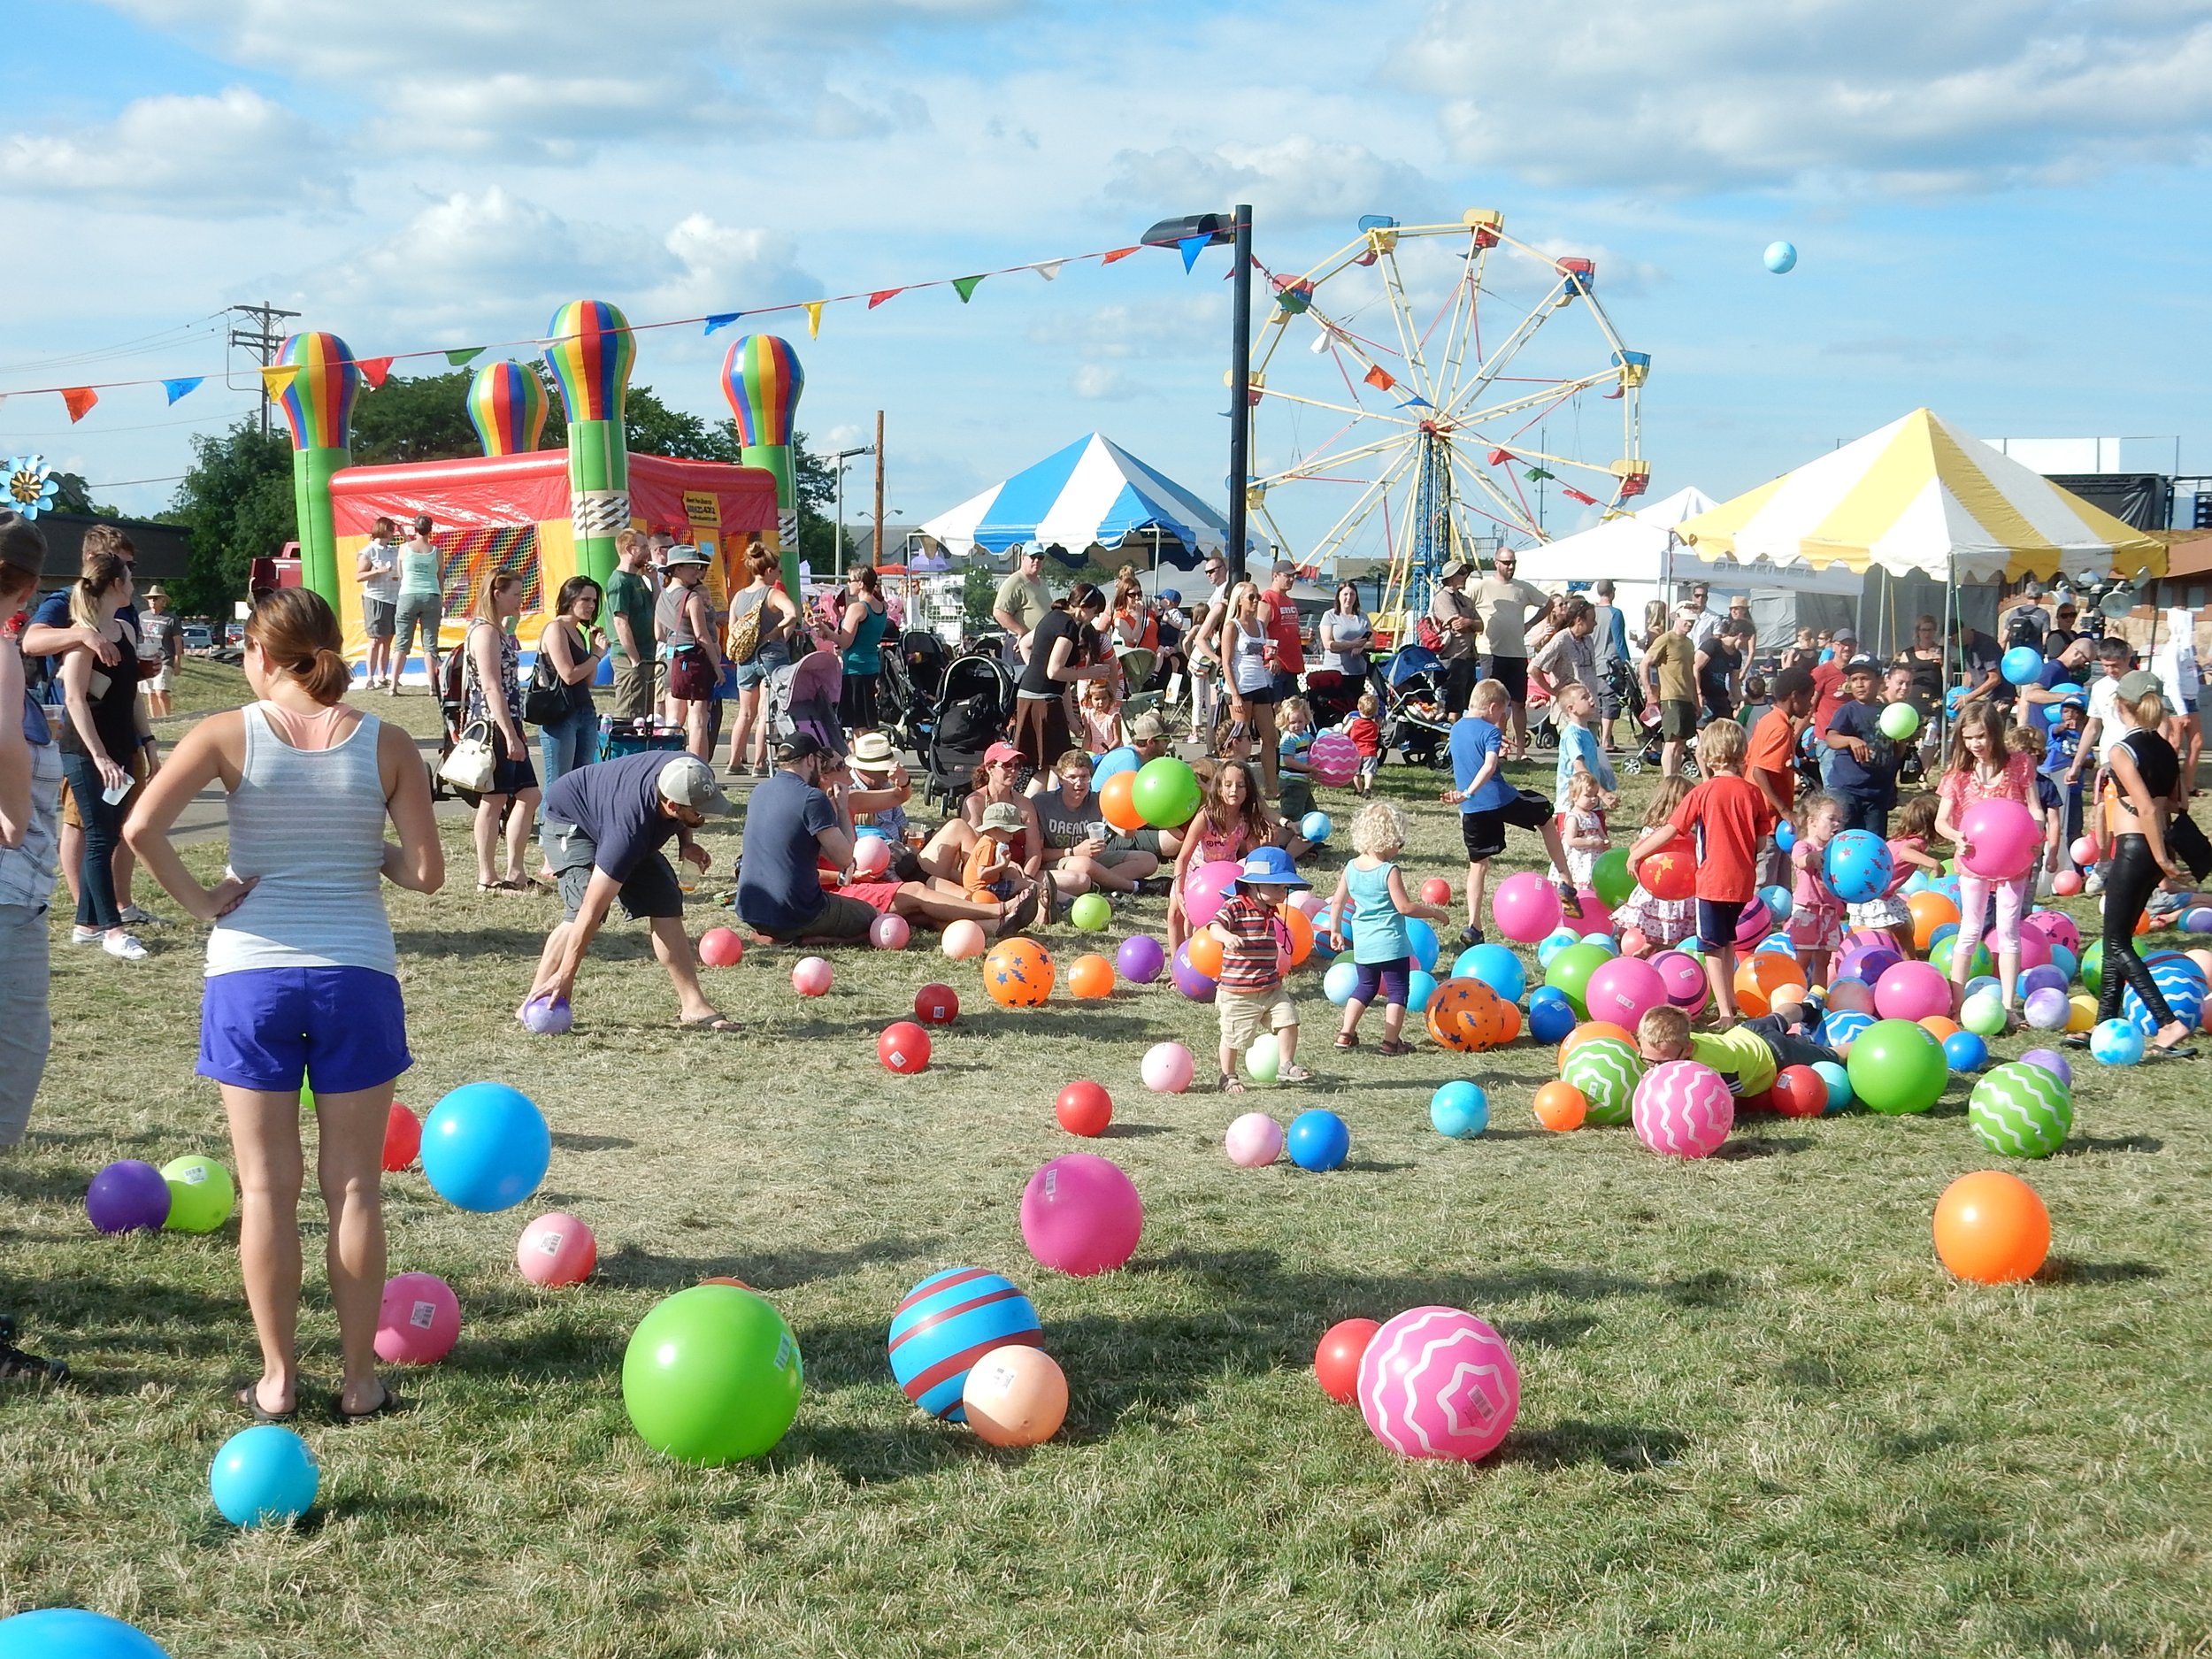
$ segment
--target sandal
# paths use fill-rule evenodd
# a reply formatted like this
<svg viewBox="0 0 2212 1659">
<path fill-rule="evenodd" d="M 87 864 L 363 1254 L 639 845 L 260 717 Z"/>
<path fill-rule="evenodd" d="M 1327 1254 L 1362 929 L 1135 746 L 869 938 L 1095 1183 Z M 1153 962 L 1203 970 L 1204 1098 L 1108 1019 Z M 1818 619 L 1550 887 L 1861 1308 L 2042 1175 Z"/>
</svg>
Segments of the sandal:
<svg viewBox="0 0 2212 1659">
<path fill-rule="evenodd" d="M 1294 1064 L 1280 1066 L 1277 1079 L 1279 1084 L 1287 1085 L 1310 1081 L 1312 1073 L 1302 1067 Z"/>
<path fill-rule="evenodd" d="M 2182 1060 L 2197 1058 L 2200 1051 L 2194 1047 L 2183 1042 L 2169 1046 L 2148 1045 L 2145 1050 L 2144 1058 L 2147 1061 Z"/>
<path fill-rule="evenodd" d="M 1358 1048 L 1358 1039 L 1356 1032 L 1340 1033 L 1334 1040 L 1334 1047 L 1340 1050 L 1350 1051 Z M 1387 1053 L 1387 1044 L 1383 1050 Z"/>
<path fill-rule="evenodd" d="M 718 1012 L 695 1019 L 680 1019 L 676 1024 L 680 1030 L 690 1032 L 733 1033 L 741 1029 L 735 1021 Z"/>
<path fill-rule="evenodd" d="M 403 1409 L 402 1401 L 386 1386 L 380 1386 L 381 1394 L 377 1405 L 362 1411 L 348 1411 L 342 1406 L 342 1394 L 334 1394 L 331 1402 L 332 1414 L 335 1421 L 342 1425 L 356 1425 L 393 1413 Z"/>
<path fill-rule="evenodd" d="M 1246 1085 L 1240 1079 L 1230 1073 L 1223 1073 L 1219 1079 L 1218 1091 L 1226 1094 L 1242 1094 L 1247 1092 Z"/>
<path fill-rule="evenodd" d="M 296 1419 L 298 1412 L 296 1399 L 292 1408 L 280 1411 L 270 1411 L 261 1404 L 258 1395 L 258 1379 L 248 1383 L 236 1391 L 234 1397 L 236 1403 L 248 1409 L 257 1424 L 285 1424 Z"/>
<path fill-rule="evenodd" d="M 1405 1055 L 1411 1051 L 1409 1044 L 1399 1039 L 1391 1039 L 1384 1041 L 1378 1048 L 1378 1053 L 1384 1056 L 1394 1057 Z"/>
</svg>

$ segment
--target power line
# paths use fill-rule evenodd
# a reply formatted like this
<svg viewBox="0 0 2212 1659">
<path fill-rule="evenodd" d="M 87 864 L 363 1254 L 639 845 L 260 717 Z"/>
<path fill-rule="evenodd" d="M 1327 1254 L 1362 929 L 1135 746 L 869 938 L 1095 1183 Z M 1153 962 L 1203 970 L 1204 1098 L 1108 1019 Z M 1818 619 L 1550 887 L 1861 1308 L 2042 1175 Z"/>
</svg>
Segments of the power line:
<svg viewBox="0 0 2212 1659">
<path fill-rule="evenodd" d="M 276 308 L 266 300 L 257 306 L 239 304 L 228 308 L 229 312 L 257 320 L 258 329 L 231 328 L 227 343 L 257 353 L 257 365 L 264 367 L 273 365 L 284 337 L 273 330 L 278 319 L 296 319 L 303 313 Z M 265 439 L 272 434 L 271 401 L 265 377 L 259 403 L 260 433 Z"/>
</svg>

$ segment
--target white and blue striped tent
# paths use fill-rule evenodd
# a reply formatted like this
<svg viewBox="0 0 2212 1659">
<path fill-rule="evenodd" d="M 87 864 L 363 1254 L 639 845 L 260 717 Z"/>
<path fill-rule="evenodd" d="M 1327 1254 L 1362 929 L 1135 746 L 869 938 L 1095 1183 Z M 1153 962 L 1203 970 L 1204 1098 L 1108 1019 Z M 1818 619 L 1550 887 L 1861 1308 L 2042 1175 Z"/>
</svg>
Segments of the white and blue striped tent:
<svg viewBox="0 0 2212 1659">
<path fill-rule="evenodd" d="M 1002 554 L 1016 547 L 1062 548 L 1070 564 L 1079 564 L 1091 544 L 1115 550 L 1133 536 L 1137 546 L 1150 547 L 1153 530 L 1181 544 L 1181 552 L 1166 551 L 1167 561 L 1189 569 L 1205 553 L 1225 551 L 1227 528 L 1222 514 L 1177 483 L 1095 432 L 922 525 L 922 534 L 954 555 Z M 1264 555 L 1263 539 L 1247 533 L 1248 557 Z"/>
</svg>

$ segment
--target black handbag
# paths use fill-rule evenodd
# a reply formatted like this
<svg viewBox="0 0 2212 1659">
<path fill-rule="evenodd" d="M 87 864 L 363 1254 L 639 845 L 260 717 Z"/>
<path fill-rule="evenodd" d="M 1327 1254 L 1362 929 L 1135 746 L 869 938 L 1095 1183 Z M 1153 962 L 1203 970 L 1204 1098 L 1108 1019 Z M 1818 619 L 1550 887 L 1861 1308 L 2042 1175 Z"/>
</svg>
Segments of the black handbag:
<svg viewBox="0 0 2212 1659">
<path fill-rule="evenodd" d="M 553 670 L 546 654 L 541 650 L 535 663 L 522 700 L 521 718 L 529 724 L 543 726 L 563 721 L 573 711 L 574 704 L 568 687 Z"/>
</svg>

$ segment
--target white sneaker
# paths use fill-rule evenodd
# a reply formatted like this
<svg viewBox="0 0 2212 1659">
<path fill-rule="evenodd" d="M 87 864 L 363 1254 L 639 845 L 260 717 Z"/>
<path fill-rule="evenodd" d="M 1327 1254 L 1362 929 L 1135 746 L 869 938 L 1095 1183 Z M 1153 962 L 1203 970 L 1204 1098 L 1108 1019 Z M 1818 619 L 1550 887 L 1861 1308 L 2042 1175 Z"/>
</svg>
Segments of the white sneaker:
<svg viewBox="0 0 2212 1659">
<path fill-rule="evenodd" d="M 2101 869 L 2093 869 L 2085 879 L 2083 890 L 2085 895 L 2093 895 L 2101 892 L 2105 884 L 2103 873 Z"/>
<path fill-rule="evenodd" d="M 167 925 L 166 919 L 146 910 L 142 906 L 134 903 L 119 911 L 120 920 L 128 926 L 159 926 Z"/>
<path fill-rule="evenodd" d="M 73 945 L 87 945 L 101 943 L 105 939 L 105 929 L 73 926 L 69 942 Z"/>
<path fill-rule="evenodd" d="M 127 933 L 110 932 L 104 937 L 103 947 L 107 954 L 126 961 L 137 962 L 145 959 L 149 953 L 137 938 Z"/>
</svg>

